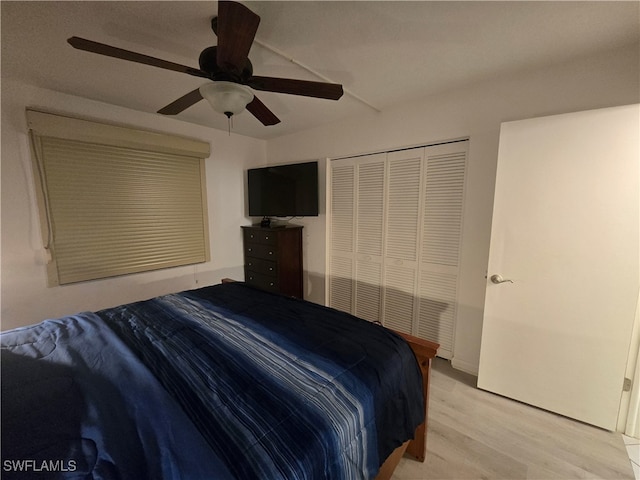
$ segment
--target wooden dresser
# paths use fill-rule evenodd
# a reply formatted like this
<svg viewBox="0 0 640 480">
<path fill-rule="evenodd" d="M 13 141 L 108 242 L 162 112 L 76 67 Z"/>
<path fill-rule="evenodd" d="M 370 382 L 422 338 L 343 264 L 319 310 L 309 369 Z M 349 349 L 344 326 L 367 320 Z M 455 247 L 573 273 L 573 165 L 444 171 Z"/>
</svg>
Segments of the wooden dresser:
<svg viewBox="0 0 640 480">
<path fill-rule="evenodd" d="M 244 264 L 245 282 L 268 291 L 272 291 L 303 299 L 302 239 L 302 226 L 288 225 L 284 227 L 264 228 L 257 226 L 243 226 Z"/>
</svg>

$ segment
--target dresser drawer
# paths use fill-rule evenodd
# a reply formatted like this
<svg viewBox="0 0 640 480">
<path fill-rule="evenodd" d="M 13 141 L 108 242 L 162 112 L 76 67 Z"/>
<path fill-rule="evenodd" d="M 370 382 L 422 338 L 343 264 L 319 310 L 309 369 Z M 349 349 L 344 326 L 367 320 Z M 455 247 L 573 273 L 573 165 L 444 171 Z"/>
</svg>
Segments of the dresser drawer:
<svg viewBox="0 0 640 480">
<path fill-rule="evenodd" d="M 279 286 L 277 277 L 263 274 L 252 271 L 247 270 L 245 273 L 245 282 L 250 285 L 266 290 L 275 292 L 279 290 Z"/>
<path fill-rule="evenodd" d="M 286 225 L 276 228 L 263 228 L 259 226 L 242 226 L 245 282 L 258 288 L 299 298 L 303 298 L 302 226 Z"/>
<path fill-rule="evenodd" d="M 245 244 L 254 244 L 256 243 L 268 245 L 276 245 L 277 241 L 277 234 L 267 229 L 263 230 L 256 229 L 252 230 L 245 230 L 244 233 Z"/>
<path fill-rule="evenodd" d="M 266 260 L 259 258 L 246 256 L 245 263 L 247 271 L 269 275 L 277 275 L 277 261 L 272 261 Z"/>
<path fill-rule="evenodd" d="M 277 257 L 277 250 L 274 245 L 263 244 L 252 243 L 248 244 L 245 244 L 245 258 L 253 257 L 258 259 L 275 260 Z"/>
</svg>

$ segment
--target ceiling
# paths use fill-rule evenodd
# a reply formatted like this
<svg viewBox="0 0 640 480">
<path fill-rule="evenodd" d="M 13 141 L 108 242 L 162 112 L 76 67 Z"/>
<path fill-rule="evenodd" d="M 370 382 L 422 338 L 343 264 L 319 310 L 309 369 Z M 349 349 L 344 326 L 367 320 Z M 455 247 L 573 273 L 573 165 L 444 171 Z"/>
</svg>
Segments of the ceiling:
<svg viewBox="0 0 640 480">
<path fill-rule="evenodd" d="M 262 19 L 249 55 L 256 75 L 342 83 L 346 92 L 339 102 L 258 91 L 258 96 L 282 121 L 277 126 L 265 127 L 246 111 L 233 117 L 232 132 L 257 138 L 273 138 L 352 116 L 382 112 L 392 107 L 422 97 L 517 72 L 617 48 L 640 41 L 640 3 L 612 1 L 499 2 L 493 1 L 396 2 L 384 1 L 242 1 Z M 197 68 L 197 57 L 204 48 L 217 42 L 209 24 L 217 9 L 217 1 L 124 1 L 116 2 L 84 1 L 0 2 L 2 78 L 15 79 L 28 84 L 146 112 L 154 112 L 203 83 L 201 78 L 77 50 L 65 43 L 68 37 L 77 36 Z M 228 128 L 227 118 L 211 110 L 203 100 L 176 116 L 181 120 L 224 130 Z M 327 78 L 321 79 L 304 66 Z"/>
</svg>

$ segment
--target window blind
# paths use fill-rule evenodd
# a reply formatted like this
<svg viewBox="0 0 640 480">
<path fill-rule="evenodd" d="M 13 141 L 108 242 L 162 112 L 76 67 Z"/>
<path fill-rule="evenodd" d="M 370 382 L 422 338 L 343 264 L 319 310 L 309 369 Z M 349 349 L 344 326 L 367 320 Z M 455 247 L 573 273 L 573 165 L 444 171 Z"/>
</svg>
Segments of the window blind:
<svg viewBox="0 0 640 480">
<path fill-rule="evenodd" d="M 37 177 L 40 183 L 40 207 L 46 247 L 50 252 L 52 260 L 48 266 L 50 285 L 66 284 L 204 262 L 208 260 L 208 229 L 206 219 L 206 194 L 204 176 L 204 157 L 208 155 L 208 144 L 178 137 L 103 124 L 38 112 L 28 111 Z"/>
</svg>

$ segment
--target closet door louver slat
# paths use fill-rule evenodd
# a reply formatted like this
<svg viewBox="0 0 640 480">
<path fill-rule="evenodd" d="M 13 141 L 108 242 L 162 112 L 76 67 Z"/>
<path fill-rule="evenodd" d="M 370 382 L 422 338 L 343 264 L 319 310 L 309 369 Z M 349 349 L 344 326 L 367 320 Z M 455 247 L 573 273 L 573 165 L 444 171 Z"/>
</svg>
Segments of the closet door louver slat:
<svg viewBox="0 0 640 480">
<path fill-rule="evenodd" d="M 405 260 L 413 262 L 417 260 L 417 253 L 418 225 L 420 206 L 420 187 L 422 158 L 424 149 L 420 149 L 398 152 L 389 155 L 388 166 L 388 179 L 389 184 L 387 204 L 386 257 Z"/>
<path fill-rule="evenodd" d="M 417 336 L 428 339 L 440 344 L 439 354 L 445 358 L 451 358 L 453 351 L 453 345 L 457 292 L 457 276 L 439 272 L 422 271 L 420 278 Z"/>
<path fill-rule="evenodd" d="M 426 161 L 427 167 L 424 213 L 422 262 L 454 266 L 458 266 L 462 222 L 466 152 L 455 152 L 428 155 Z"/>
<path fill-rule="evenodd" d="M 358 166 L 357 209 L 357 254 L 382 256 L 383 225 L 382 221 L 384 208 L 383 197 L 385 174 L 384 156 L 374 155 L 367 162 Z"/>
<path fill-rule="evenodd" d="M 353 302 L 353 271 L 351 258 L 346 258 L 335 255 L 331 257 L 330 272 L 330 305 L 339 310 L 351 313 Z"/>
<path fill-rule="evenodd" d="M 354 307 L 354 248 L 355 190 L 355 166 L 352 162 L 345 165 L 335 166 L 331 169 L 330 180 L 331 189 L 329 198 L 332 214 L 330 218 L 330 238 L 331 244 L 330 251 L 329 278 L 329 304 L 336 309 L 351 313 Z"/>
<path fill-rule="evenodd" d="M 380 320 L 381 290 L 382 265 L 379 263 L 360 261 L 357 264 L 357 273 L 356 290 L 355 315 L 369 321 L 375 321 Z"/>
<path fill-rule="evenodd" d="M 386 327 L 406 333 L 412 333 L 412 329 L 414 313 L 415 287 L 415 270 L 394 266 L 385 266 L 384 303 L 384 318 L 383 323 Z"/>
<path fill-rule="evenodd" d="M 417 319 L 417 331 L 419 336 L 440 343 L 439 355 L 450 359 L 453 355 L 457 298 L 459 257 L 462 232 L 462 228 L 467 142 L 458 144 L 443 145 L 426 150 L 426 173 L 424 185 L 424 196 L 420 274 Z"/>
<path fill-rule="evenodd" d="M 452 358 L 454 349 L 455 325 L 457 310 L 458 284 L 468 141 L 451 143 L 331 161 L 330 218 L 330 247 L 329 306 L 345 309 L 350 302 L 349 312 L 371 321 L 380 320 L 387 327 L 440 343 L 439 357 Z M 353 254 L 346 256 L 343 250 L 347 244 L 353 246 Z M 345 277 L 350 270 L 353 283 L 348 283 Z"/>
<path fill-rule="evenodd" d="M 412 329 L 414 313 L 415 290 L 417 267 L 421 172 L 424 148 L 417 148 L 388 154 L 387 167 L 388 186 L 387 197 L 384 269 L 385 267 L 384 290 L 385 294 L 383 302 L 384 308 L 383 324 L 406 333 L 413 333 Z"/>
<path fill-rule="evenodd" d="M 374 154 L 360 159 L 357 168 L 357 206 L 355 222 L 356 230 L 356 239 L 355 315 L 370 321 L 380 320 L 382 295 L 381 293 L 383 241 L 384 229 L 383 219 L 384 211 L 385 161 L 386 155 Z"/>
<path fill-rule="evenodd" d="M 332 189 L 331 194 L 332 211 L 331 220 L 331 245 L 332 251 L 348 253 L 353 253 L 354 223 L 354 213 L 355 209 L 354 196 L 354 188 L 355 168 L 352 164 L 351 165 L 335 166 L 331 171 L 331 185 Z"/>
</svg>

